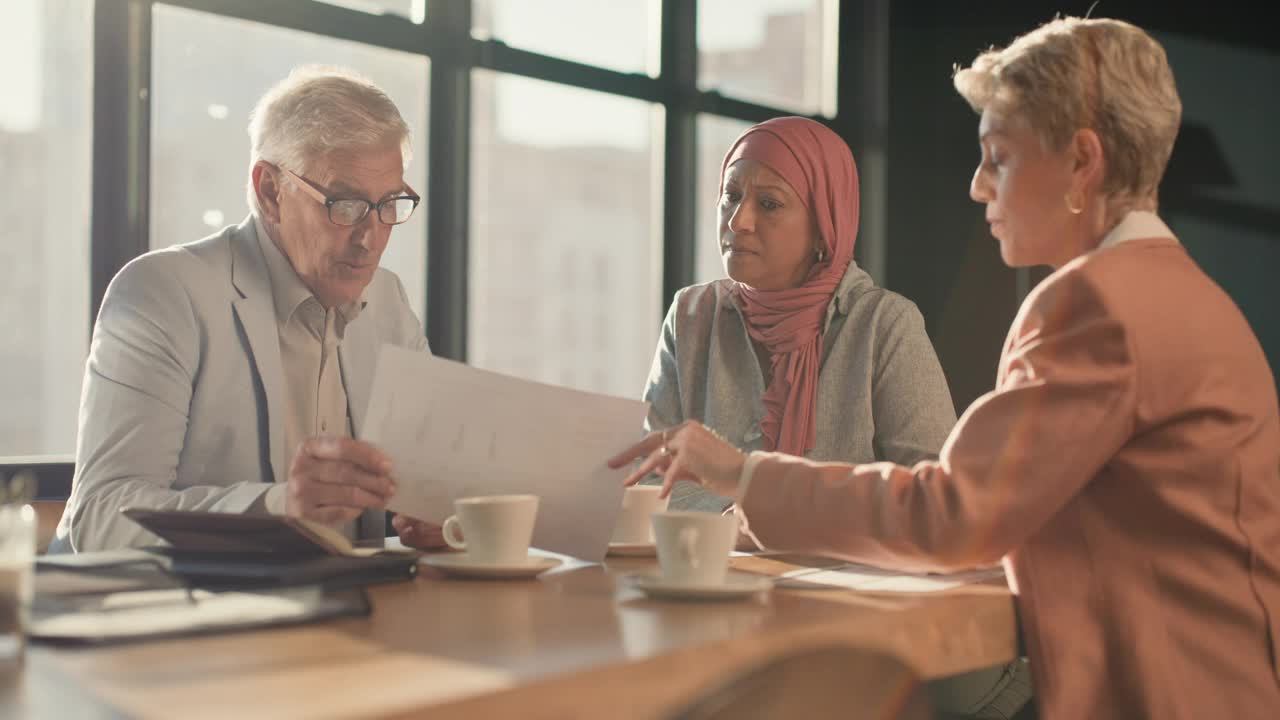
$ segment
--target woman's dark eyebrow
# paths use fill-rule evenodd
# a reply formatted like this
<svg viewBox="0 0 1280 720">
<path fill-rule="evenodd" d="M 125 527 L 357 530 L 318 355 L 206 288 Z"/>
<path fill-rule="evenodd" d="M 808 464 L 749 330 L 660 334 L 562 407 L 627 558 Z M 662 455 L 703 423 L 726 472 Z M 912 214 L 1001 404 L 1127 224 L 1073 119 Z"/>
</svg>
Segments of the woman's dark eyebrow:
<svg viewBox="0 0 1280 720">
<path fill-rule="evenodd" d="M 780 186 L 765 184 L 760 184 L 758 183 L 753 186 L 758 189 L 762 189 L 771 190 L 780 193 L 785 194 L 783 188 Z"/>
</svg>

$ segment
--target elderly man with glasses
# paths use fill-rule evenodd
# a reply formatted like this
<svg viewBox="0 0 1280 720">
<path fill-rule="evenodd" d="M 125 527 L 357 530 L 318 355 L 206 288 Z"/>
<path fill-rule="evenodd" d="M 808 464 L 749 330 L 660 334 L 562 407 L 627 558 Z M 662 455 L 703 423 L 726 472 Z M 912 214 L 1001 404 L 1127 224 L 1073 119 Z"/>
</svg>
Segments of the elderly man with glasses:
<svg viewBox="0 0 1280 720">
<path fill-rule="evenodd" d="M 395 490 L 395 468 L 375 446 L 353 439 L 360 431 L 379 348 L 386 343 L 428 352 L 427 341 L 397 276 L 378 265 L 394 226 L 408 220 L 421 200 L 403 179 L 410 156 L 409 129 L 393 102 L 375 85 L 343 70 L 304 66 L 261 97 L 251 116 L 250 217 L 210 238 L 145 254 L 124 267 L 109 286 L 96 323 L 84 381 L 73 490 L 51 549 L 85 551 L 149 544 L 155 538 L 118 512 L 123 507 L 283 514 L 323 522 L 358 540 L 385 536 L 385 504 Z M 436 529 L 398 517 L 395 527 L 419 546 Z"/>
</svg>

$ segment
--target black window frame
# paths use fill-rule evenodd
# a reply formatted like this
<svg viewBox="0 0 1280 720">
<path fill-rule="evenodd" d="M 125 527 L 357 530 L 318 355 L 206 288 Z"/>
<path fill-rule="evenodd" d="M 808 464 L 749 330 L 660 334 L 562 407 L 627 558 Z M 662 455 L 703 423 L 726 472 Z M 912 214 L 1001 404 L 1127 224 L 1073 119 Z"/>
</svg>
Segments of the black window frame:
<svg viewBox="0 0 1280 720">
<path fill-rule="evenodd" d="M 96 0 L 94 33 L 93 218 L 91 234 L 91 318 L 95 319 L 107 285 L 125 263 L 149 249 L 148 228 L 152 11 L 156 5 L 177 7 L 425 56 L 430 59 L 428 114 L 428 174 L 426 244 L 426 333 L 435 354 L 464 362 L 467 358 L 468 240 L 471 70 L 479 68 L 661 104 L 665 110 L 662 312 L 676 291 L 693 282 L 696 233 L 696 117 L 702 113 L 753 122 L 794 112 L 701 90 L 697 87 L 696 0 L 662 0 L 660 74 L 656 77 L 610 70 L 508 46 L 500 40 L 471 37 L 472 3 L 468 0 L 434 0 L 422 25 L 395 15 L 375 15 L 310 0 Z M 843 41 L 837 59 L 840 82 L 837 108 L 858 107 L 871 84 L 851 79 Z M 865 25 L 888 0 L 841 4 L 839 36 Z M 811 116 L 841 132 L 857 152 L 861 130 L 854 113 L 839 113 L 834 117 Z"/>
</svg>

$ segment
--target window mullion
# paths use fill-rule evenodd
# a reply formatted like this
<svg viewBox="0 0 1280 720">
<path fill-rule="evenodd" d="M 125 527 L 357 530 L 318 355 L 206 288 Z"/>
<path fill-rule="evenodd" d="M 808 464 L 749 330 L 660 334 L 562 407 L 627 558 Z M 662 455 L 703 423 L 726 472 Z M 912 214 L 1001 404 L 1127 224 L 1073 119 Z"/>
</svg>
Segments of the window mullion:
<svg viewBox="0 0 1280 720">
<path fill-rule="evenodd" d="M 662 295 L 663 313 L 677 291 L 694 281 L 696 226 L 696 164 L 695 101 L 697 90 L 696 2 L 692 0 L 663 0 L 661 28 L 661 81 L 666 107 L 666 120 L 664 150 L 664 174 L 663 290 Z"/>
<path fill-rule="evenodd" d="M 91 255 L 90 332 L 111 278 L 129 261 L 147 250 L 149 183 L 151 51 L 151 3 L 147 0 L 125 0 L 96 2 L 94 22 L 94 97 Z"/>
<path fill-rule="evenodd" d="M 466 361 L 468 308 L 468 227 L 470 196 L 471 66 L 471 2 L 448 2 L 433 4 L 427 16 L 427 34 L 437 40 L 438 52 L 432 54 L 428 128 L 428 239 L 426 332 L 434 354 L 456 360 Z"/>
</svg>

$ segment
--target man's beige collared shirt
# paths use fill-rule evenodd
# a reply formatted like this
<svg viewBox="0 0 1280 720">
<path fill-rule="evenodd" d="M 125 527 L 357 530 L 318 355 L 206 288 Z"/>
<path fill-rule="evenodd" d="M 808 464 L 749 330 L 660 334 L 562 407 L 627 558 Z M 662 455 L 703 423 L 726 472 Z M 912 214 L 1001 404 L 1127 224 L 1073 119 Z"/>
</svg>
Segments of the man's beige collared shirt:
<svg viewBox="0 0 1280 720">
<path fill-rule="evenodd" d="M 365 304 L 363 300 L 327 310 L 301 280 L 288 259 L 270 238 L 261 222 L 255 218 L 259 238 L 270 278 L 286 388 L 285 436 L 291 462 L 299 445 L 309 437 L 322 436 L 351 436 L 346 393 L 342 380 L 338 349 L 348 325 L 355 320 Z M 285 513 L 284 478 L 277 478 L 277 486 L 267 493 L 265 500 L 266 510 L 278 514 Z"/>
</svg>

